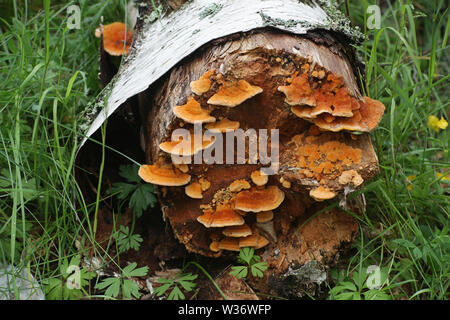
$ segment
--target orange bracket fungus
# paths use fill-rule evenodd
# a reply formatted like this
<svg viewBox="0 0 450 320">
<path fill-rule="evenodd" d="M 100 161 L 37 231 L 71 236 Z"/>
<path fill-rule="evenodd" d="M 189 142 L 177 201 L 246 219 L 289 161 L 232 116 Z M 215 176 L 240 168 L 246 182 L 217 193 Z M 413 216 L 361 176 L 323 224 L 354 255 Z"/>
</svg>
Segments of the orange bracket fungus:
<svg viewBox="0 0 450 320">
<path fill-rule="evenodd" d="M 201 108 L 201 106 L 193 97 L 189 97 L 187 102 L 185 105 L 177 106 L 173 109 L 174 114 L 178 117 L 189 123 L 206 123 L 215 122 L 216 120 L 214 117 L 210 116 L 210 112 Z"/>
<path fill-rule="evenodd" d="M 185 185 L 190 182 L 191 176 L 182 172 L 175 168 L 170 165 L 164 165 L 160 166 L 156 164 L 154 165 L 143 165 L 139 167 L 138 175 L 145 181 L 156 185 L 167 186 L 181 186 Z"/>
<path fill-rule="evenodd" d="M 133 33 L 131 29 L 125 24 L 121 22 L 115 22 L 110 24 L 104 25 L 100 27 L 95 30 L 95 36 L 99 38 L 103 35 L 103 44 L 104 50 L 113 56 L 119 56 L 123 54 L 128 54 L 129 49 L 131 46 L 133 38 Z"/>
<path fill-rule="evenodd" d="M 203 198 L 202 193 L 202 188 L 201 184 L 197 182 L 194 182 L 185 187 L 185 192 L 188 197 L 195 199 L 199 199 Z"/>
<path fill-rule="evenodd" d="M 206 228 L 215 227 L 219 227 L 236 226 L 243 225 L 245 221 L 242 217 L 229 207 L 225 206 L 221 206 L 214 211 L 210 210 L 206 210 L 203 214 L 197 218 L 198 222 L 202 223 Z"/>
<path fill-rule="evenodd" d="M 252 234 L 251 228 L 248 225 L 244 224 L 239 226 L 234 226 L 228 227 L 223 230 L 223 234 L 228 237 L 244 237 L 248 236 Z"/>
<path fill-rule="evenodd" d="M 252 212 L 269 211 L 277 208 L 283 201 L 285 197 L 284 192 L 280 190 L 277 186 L 270 186 L 264 189 L 252 189 L 239 192 L 235 198 L 235 208 L 247 212 Z"/>
<path fill-rule="evenodd" d="M 239 122 L 237 121 L 232 121 L 226 118 L 214 123 L 206 124 L 205 127 L 212 132 L 217 133 L 221 132 L 222 133 L 233 131 L 238 129 L 239 127 Z"/>
<path fill-rule="evenodd" d="M 222 106 L 231 107 L 235 107 L 241 104 L 246 100 L 251 98 L 263 91 L 263 89 L 257 86 L 253 86 L 244 80 L 239 80 L 236 82 L 224 82 L 218 91 L 208 100 L 208 104 Z"/>
<path fill-rule="evenodd" d="M 213 69 L 206 72 L 202 75 L 200 79 L 193 81 L 190 83 L 190 87 L 193 93 L 197 95 L 201 95 L 206 92 L 209 91 L 212 83 L 210 79 L 214 74 L 215 73 L 215 69 Z"/>
<path fill-rule="evenodd" d="M 207 137 L 203 135 L 199 136 L 195 136 L 192 132 L 187 136 L 179 136 L 177 141 L 167 141 L 160 144 L 159 148 L 166 153 L 181 156 L 191 156 L 211 146 L 214 142 L 214 137 Z M 200 141 L 196 142 L 196 137 Z"/>
</svg>

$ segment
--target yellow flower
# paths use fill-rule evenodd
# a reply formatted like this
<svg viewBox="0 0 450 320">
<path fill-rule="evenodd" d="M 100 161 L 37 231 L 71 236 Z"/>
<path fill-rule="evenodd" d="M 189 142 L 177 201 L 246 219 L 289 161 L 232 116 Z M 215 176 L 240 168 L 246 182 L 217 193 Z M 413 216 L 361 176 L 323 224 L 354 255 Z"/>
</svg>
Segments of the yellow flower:
<svg viewBox="0 0 450 320">
<path fill-rule="evenodd" d="M 436 172 L 436 174 L 437 178 L 443 181 L 450 181 L 450 176 L 448 175 L 449 174 L 445 175 L 439 172 Z"/>
<path fill-rule="evenodd" d="M 410 190 L 412 189 L 412 181 L 417 177 L 414 175 L 410 175 L 406 177 L 407 179 L 407 189 Z"/>
<path fill-rule="evenodd" d="M 439 132 L 440 129 L 445 130 L 448 125 L 448 123 L 442 116 L 440 120 L 435 116 L 434 115 L 430 115 L 428 118 L 428 125 L 431 129 L 437 131 L 435 132 Z"/>
</svg>

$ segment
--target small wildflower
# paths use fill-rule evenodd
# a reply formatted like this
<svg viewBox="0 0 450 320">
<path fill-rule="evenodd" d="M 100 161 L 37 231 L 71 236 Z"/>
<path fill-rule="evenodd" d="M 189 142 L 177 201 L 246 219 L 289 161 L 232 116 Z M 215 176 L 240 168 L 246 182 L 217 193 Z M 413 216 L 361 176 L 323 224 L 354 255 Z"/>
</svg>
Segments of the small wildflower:
<svg viewBox="0 0 450 320">
<path fill-rule="evenodd" d="M 410 190 L 412 189 L 412 181 L 417 177 L 414 175 L 410 175 L 406 177 L 407 179 L 407 189 Z"/>
<path fill-rule="evenodd" d="M 436 174 L 437 178 L 441 180 L 442 181 L 450 181 L 450 177 L 449 174 L 446 175 L 439 172 L 436 172 Z"/>
<path fill-rule="evenodd" d="M 448 124 L 448 123 L 442 116 L 440 120 L 435 116 L 434 115 L 430 115 L 428 118 L 428 126 L 433 130 L 437 132 L 441 129 L 443 130 L 447 128 Z"/>
</svg>

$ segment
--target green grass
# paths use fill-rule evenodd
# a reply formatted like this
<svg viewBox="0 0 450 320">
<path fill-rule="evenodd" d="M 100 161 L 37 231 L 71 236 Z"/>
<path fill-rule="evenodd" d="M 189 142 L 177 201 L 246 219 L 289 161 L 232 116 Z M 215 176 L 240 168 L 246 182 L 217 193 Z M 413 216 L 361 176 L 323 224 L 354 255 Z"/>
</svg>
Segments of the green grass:
<svg viewBox="0 0 450 320">
<path fill-rule="evenodd" d="M 383 1 L 380 30 L 365 29 L 365 7 L 373 1 L 341 1 L 341 8 L 367 34 L 367 40 L 356 49 L 365 64 L 367 82 L 365 88 L 367 96 L 380 100 L 387 106 L 381 125 L 371 134 L 381 167 L 380 175 L 363 188 L 367 205 L 364 214 L 358 217 L 361 232 L 354 244 L 354 253 L 345 269 L 332 270 L 333 280 L 330 298 L 374 298 L 364 284 L 367 267 L 374 265 L 381 267 L 384 283 L 378 290 L 382 298 L 401 299 L 448 299 L 450 267 L 449 206 L 449 184 L 436 174 L 449 172 L 449 128 L 436 132 L 427 126 L 427 118 L 431 115 L 448 119 L 449 111 L 449 48 L 447 42 L 450 26 L 449 13 L 443 1 Z M 62 283 L 68 279 L 67 262 L 78 257 L 77 244 L 81 241 L 93 243 L 95 228 L 91 219 L 102 198 L 92 203 L 85 203 L 73 174 L 77 138 L 77 116 L 100 91 L 98 78 L 98 40 L 93 35 L 102 15 L 106 22 L 124 20 L 125 1 L 45 1 L 10 1 L 9 5 L 0 5 L 0 264 L 9 263 L 32 270 L 38 280 L 45 283 L 55 279 Z M 68 30 L 65 23 L 67 6 L 79 3 L 82 13 L 80 30 Z M 93 287 L 101 280 L 95 277 L 80 293 L 86 297 L 98 294 Z M 99 256 L 119 267 L 120 256 L 111 257 L 98 246 L 94 246 Z"/>
</svg>

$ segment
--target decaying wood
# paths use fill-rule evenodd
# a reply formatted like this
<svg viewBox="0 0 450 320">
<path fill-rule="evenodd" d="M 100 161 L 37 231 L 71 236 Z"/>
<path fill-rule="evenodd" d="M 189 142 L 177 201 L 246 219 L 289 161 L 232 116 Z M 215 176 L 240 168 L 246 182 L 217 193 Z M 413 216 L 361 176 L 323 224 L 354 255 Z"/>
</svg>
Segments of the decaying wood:
<svg viewBox="0 0 450 320">
<path fill-rule="evenodd" d="M 261 88 L 263 92 L 233 108 L 215 106 L 210 114 L 218 119 L 224 117 L 239 122 L 242 129 L 252 128 L 280 129 L 280 172 L 269 177 L 267 186 L 276 185 L 284 192 L 285 198 L 281 205 L 274 210 L 273 232 L 255 222 L 256 213 L 248 212 L 244 220 L 271 241 L 269 245 L 260 250 L 264 260 L 270 264 L 267 276 L 278 278 L 289 270 L 293 270 L 312 260 L 325 263 L 330 262 L 346 244 L 351 243 L 358 230 L 355 220 L 345 213 L 336 209 L 310 218 L 323 207 L 310 197 L 309 192 L 318 186 L 323 185 L 337 193 L 349 192 L 348 185 L 340 185 L 337 173 L 306 176 L 296 168 L 296 154 L 304 140 L 295 140 L 296 136 L 321 145 L 332 140 L 340 147 L 360 151 L 361 157 L 358 161 L 345 166 L 345 170 L 355 170 L 365 182 L 378 172 L 377 159 L 368 134 L 354 135 L 348 132 L 329 132 L 311 133 L 312 124 L 294 115 L 285 101 L 285 95 L 276 89 L 303 66 L 308 65 L 311 70 L 318 66 L 343 77 L 346 85 L 353 96 L 361 97 L 353 71 L 353 66 L 345 55 L 335 54 L 325 46 L 317 44 L 306 37 L 266 30 L 257 30 L 232 39 L 228 38 L 217 41 L 175 68 L 146 94 L 151 98 L 150 105 L 143 106 L 144 112 L 151 110 L 146 117 L 145 143 L 147 163 L 156 163 L 162 158 L 171 163 L 170 157 L 158 147 L 161 142 L 170 141 L 172 131 L 178 128 L 188 128 L 192 127 L 175 116 L 172 109 L 176 106 L 185 104 L 189 96 L 194 96 L 203 106 L 218 88 L 213 85 L 209 93 L 199 96 L 192 94 L 190 83 L 198 79 L 207 71 L 213 69 L 219 70 L 225 79 L 241 79 Z M 246 180 L 252 184 L 251 173 L 262 166 L 246 164 L 242 165 L 200 164 L 188 166 L 192 182 L 202 178 L 212 183 L 199 200 L 186 196 L 184 187 L 159 187 L 159 194 L 164 216 L 168 219 L 177 238 L 190 251 L 213 257 L 230 254 L 222 251 L 216 252 L 210 250 L 211 240 L 221 234 L 223 228 L 207 228 L 196 220 L 207 206 L 214 208 L 217 203 L 230 196 L 228 187 L 236 180 Z M 269 290 L 267 284 L 256 286 Z"/>
<path fill-rule="evenodd" d="M 345 42 L 358 37 L 339 16 L 311 1 L 283 0 L 250 1 L 243 9 L 241 0 L 225 0 L 215 4 L 205 0 L 193 0 L 183 6 L 184 0 L 168 1 L 168 12 L 160 12 L 162 19 L 148 24 L 143 16 L 137 26 L 137 37 L 124 64 L 84 119 L 88 122 L 82 125 L 86 135 L 81 145 L 92 135 L 100 141 L 98 127 L 121 105 L 120 112 L 135 115 L 125 132 L 137 138 L 140 123 L 140 146 L 145 152 L 145 164 L 171 163 L 171 157 L 160 145 L 171 141 L 171 133 L 178 128 L 192 129 L 193 125 L 174 112 L 175 106 L 183 106 L 193 99 L 218 122 L 224 118 L 239 123 L 240 129 L 280 129 L 279 151 L 280 155 L 279 172 L 257 182 L 255 173 L 263 164 L 190 164 L 182 170 L 181 181 L 189 175 L 191 186 L 157 186 L 163 218 L 170 223 L 175 236 L 188 251 L 210 257 L 236 257 L 236 252 L 218 249 L 212 243 L 225 238 L 222 227 L 208 227 L 197 218 L 218 209 L 222 205 L 234 207 L 241 187 L 259 191 L 277 187 L 284 194 L 281 204 L 264 216 L 236 210 L 254 234 L 260 235 L 269 243 L 256 251 L 269 266 L 263 279 L 252 279 L 250 283 L 256 292 L 291 298 L 302 298 L 305 292 L 319 293 L 326 277 L 326 267 L 338 258 L 342 250 L 352 242 L 358 231 L 356 220 L 338 208 L 324 210 L 330 203 L 322 200 L 331 199 L 335 203 L 345 204 L 347 194 L 357 189 L 378 172 L 378 161 L 368 133 L 332 132 L 320 129 L 320 124 L 310 117 L 308 121 L 294 113 L 285 89 L 300 75 L 306 75 L 312 89 L 322 88 L 329 74 L 340 78 L 354 101 L 364 101 L 360 91 L 359 65 L 352 48 Z M 207 102 L 226 82 L 235 83 L 243 80 L 262 91 L 231 108 Z M 212 75 L 211 86 L 204 91 L 193 92 L 192 83 L 202 78 L 210 70 Z M 232 282 L 224 272 L 217 280 L 227 286 L 243 289 L 250 297 L 254 292 L 240 281 Z M 89 158 L 92 145 L 87 145 L 76 163 L 90 163 L 90 167 L 97 168 L 98 163 Z M 116 112 L 111 118 L 108 129 L 120 137 L 121 128 L 110 126 L 121 115 Z M 127 143 L 123 136 L 117 144 L 118 151 Z M 358 206 L 346 203 L 346 209 L 358 212 Z M 325 121 L 333 122 L 335 117 L 329 116 Z M 139 113 L 134 109 L 139 104 Z"/>
</svg>

